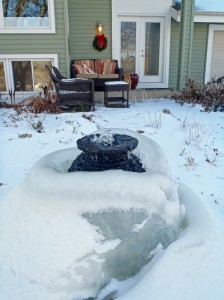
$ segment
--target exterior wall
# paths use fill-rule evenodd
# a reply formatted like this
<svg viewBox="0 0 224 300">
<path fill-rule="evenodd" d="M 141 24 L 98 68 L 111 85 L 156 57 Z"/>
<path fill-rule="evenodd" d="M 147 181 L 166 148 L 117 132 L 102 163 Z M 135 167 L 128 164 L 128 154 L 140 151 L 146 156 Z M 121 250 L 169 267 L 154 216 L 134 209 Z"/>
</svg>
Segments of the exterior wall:
<svg viewBox="0 0 224 300">
<path fill-rule="evenodd" d="M 182 1 L 181 5 L 180 36 L 179 67 L 178 78 L 178 89 L 182 90 L 184 86 L 187 78 L 190 73 L 191 67 L 192 42 L 193 38 L 194 22 L 194 14 L 195 0 L 185 1 L 187 0 L 183 1 Z"/>
<path fill-rule="evenodd" d="M 69 28 L 69 37 L 70 57 L 71 59 L 80 58 L 111 58 L 111 0 L 75 0 L 68 0 Z M 96 34 L 96 22 L 101 20 L 104 25 L 104 33 L 107 40 L 107 48 L 102 51 L 95 50 L 92 44 Z"/>
<path fill-rule="evenodd" d="M 207 45 L 208 31 L 209 24 L 205 23 L 194 23 L 193 44 L 192 42 L 191 62 L 190 61 L 191 68 L 188 77 L 202 83 L 204 82 L 206 62 Z M 172 20 L 171 25 L 171 39 L 170 60 L 169 83 L 169 88 L 174 89 L 178 89 L 178 80 L 179 58 L 179 43 L 180 27 L 180 23 Z"/>
<path fill-rule="evenodd" d="M 65 13 L 64 9 L 66 9 L 65 0 L 55 0 L 55 11 L 56 33 L 54 34 L 0 34 L 0 55 L 6 55 L 13 54 L 17 55 L 24 54 L 57 54 L 59 62 L 59 67 L 62 73 L 66 73 L 67 64 L 66 60 L 67 52 L 65 38 L 66 40 L 66 35 L 64 23 L 65 17 Z"/>
<path fill-rule="evenodd" d="M 206 62 L 207 45 L 208 33 L 208 29 L 209 25 L 206 23 L 195 23 L 194 27 L 193 42 L 192 52 L 191 67 L 191 71 L 189 75 L 189 77 L 201 83 L 204 83 L 205 74 Z"/>
<path fill-rule="evenodd" d="M 177 89 L 178 79 L 179 58 L 179 45 L 180 27 L 180 23 L 175 21 L 172 18 L 171 23 L 171 34 L 170 53 L 170 60 L 169 79 L 169 88 L 173 89 Z"/>
</svg>

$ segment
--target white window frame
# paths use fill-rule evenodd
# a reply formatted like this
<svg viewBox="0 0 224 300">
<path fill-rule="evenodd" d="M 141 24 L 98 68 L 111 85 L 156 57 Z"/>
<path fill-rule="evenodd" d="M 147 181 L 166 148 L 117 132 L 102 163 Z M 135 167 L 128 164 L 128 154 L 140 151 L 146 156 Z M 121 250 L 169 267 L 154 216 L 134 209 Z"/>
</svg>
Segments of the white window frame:
<svg viewBox="0 0 224 300">
<path fill-rule="evenodd" d="M 44 60 L 48 61 L 52 61 L 52 65 L 58 67 L 58 55 L 56 54 L 34 54 L 30 55 L 30 54 L 26 55 L 24 54 L 22 55 L 0 55 L 0 61 L 4 63 L 5 69 L 6 91 L 7 92 L 3 91 L 2 90 L 1 95 L 4 96 L 8 95 L 10 88 L 13 92 L 14 90 L 14 84 L 13 79 L 12 66 L 11 62 L 14 61 L 44 61 Z M 19 99 L 22 99 L 31 95 L 36 94 L 37 94 L 37 91 L 16 91 L 16 94 Z"/>
<path fill-rule="evenodd" d="M 44 34 L 47 33 L 55 33 L 55 13 L 54 0 L 48 0 L 48 2 L 49 26 L 45 27 L 8 27 L 4 26 L 4 21 L 2 5 L 2 0 L 0 0 L 0 33 L 5 33 L 7 34 L 12 33 L 21 34 L 40 33 Z"/>
<path fill-rule="evenodd" d="M 206 83 L 211 80 L 210 76 L 211 68 L 212 56 L 213 44 L 214 32 L 217 31 L 224 31 L 224 25 L 209 25 L 208 39 L 207 46 L 207 54 L 206 61 L 205 78 L 205 83 Z"/>
</svg>

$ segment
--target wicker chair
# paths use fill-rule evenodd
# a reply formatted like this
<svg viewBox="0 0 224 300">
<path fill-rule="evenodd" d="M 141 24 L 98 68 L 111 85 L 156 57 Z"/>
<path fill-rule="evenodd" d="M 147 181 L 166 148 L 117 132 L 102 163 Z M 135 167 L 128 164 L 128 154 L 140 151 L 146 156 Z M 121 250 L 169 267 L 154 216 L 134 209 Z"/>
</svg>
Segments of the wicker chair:
<svg viewBox="0 0 224 300">
<path fill-rule="evenodd" d="M 65 77 L 61 75 L 59 71 L 58 71 L 57 75 L 52 72 L 52 69 L 55 70 L 46 65 L 45 67 L 49 74 L 52 80 L 56 90 L 58 97 L 58 105 L 61 107 L 83 106 L 86 105 L 90 107 L 93 111 L 95 109 L 94 90 L 94 84 L 93 80 L 89 79 L 85 80 L 81 79 L 68 79 L 64 78 Z M 59 79 L 58 75 L 59 76 L 63 77 L 63 78 Z"/>
<path fill-rule="evenodd" d="M 67 78 L 63 76 L 55 66 L 52 66 L 52 69 L 55 76 L 59 79 L 67 79 Z"/>
</svg>

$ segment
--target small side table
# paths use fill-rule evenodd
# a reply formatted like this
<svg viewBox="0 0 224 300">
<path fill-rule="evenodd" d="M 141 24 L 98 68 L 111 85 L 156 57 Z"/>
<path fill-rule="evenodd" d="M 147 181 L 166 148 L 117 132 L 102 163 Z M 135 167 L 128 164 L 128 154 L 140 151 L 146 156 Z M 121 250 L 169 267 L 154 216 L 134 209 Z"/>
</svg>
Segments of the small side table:
<svg viewBox="0 0 224 300">
<path fill-rule="evenodd" d="M 123 102 L 121 103 L 127 102 L 127 107 L 129 107 L 129 83 L 128 83 L 124 81 L 109 81 L 104 83 L 104 102 L 105 106 L 107 106 L 109 102 Z M 122 92 L 122 96 L 120 97 L 109 97 L 108 94 L 110 92 L 118 92 L 120 91 Z M 124 93 L 125 91 L 127 94 L 126 99 Z"/>
</svg>

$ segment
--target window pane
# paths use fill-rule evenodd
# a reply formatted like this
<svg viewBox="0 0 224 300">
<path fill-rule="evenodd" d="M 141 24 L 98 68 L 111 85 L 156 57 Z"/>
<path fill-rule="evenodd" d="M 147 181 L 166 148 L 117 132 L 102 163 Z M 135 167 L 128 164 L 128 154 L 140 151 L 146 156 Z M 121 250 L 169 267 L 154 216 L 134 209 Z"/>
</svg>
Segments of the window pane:
<svg viewBox="0 0 224 300">
<path fill-rule="evenodd" d="M 160 50 L 160 23 L 146 23 L 145 34 L 145 75 L 158 75 L 159 73 L 159 56 Z"/>
<path fill-rule="evenodd" d="M 3 62 L 0 62 L 0 92 L 2 91 L 6 91 L 6 84 L 5 77 L 4 66 Z"/>
<path fill-rule="evenodd" d="M 136 50 L 136 22 L 121 22 L 121 67 L 125 69 L 123 70 L 126 72 L 132 73 L 130 72 L 135 72 Z"/>
<path fill-rule="evenodd" d="M 13 77 L 14 81 L 14 85 L 15 91 L 33 91 L 32 71 L 31 70 L 31 61 L 13 61 L 12 63 Z"/>
<path fill-rule="evenodd" d="M 3 10 L 4 22 L 5 27 L 49 27 L 48 4 L 48 0 L 29 1 L 19 0 L 2 0 L 2 6 Z"/>
<path fill-rule="evenodd" d="M 52 65 L 51 61 L 37 61 L 33 62 L 33 68 L 34 80 L 34 84 L 35 90 L 42 90 L 43 85 L 48 87 L 48 90 L 53 90 L 53 86 L 52 81 L 47 71 L 46 70 L 45 65 L 48 65 L 50 68 Z"/>
</svg>

